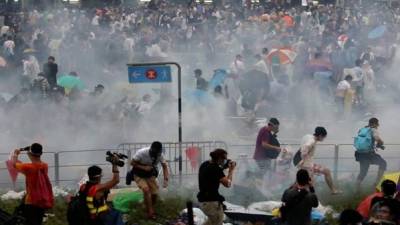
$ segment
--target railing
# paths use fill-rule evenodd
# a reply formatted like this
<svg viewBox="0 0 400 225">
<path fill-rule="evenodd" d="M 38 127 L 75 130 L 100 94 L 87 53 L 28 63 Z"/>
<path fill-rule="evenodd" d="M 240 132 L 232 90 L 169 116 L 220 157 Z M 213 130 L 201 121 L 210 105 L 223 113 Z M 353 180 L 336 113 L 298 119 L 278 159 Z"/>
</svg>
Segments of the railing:
<svg viewBox="0 0 400 225">
<path fill-rule="evenodd" d="M 42 160 L 48 163 L 49 167 L 49 176 L 54 184 L 58 186 L 62 184 L 65 186 L 75 185 L 85 176 L 87 168 L 92 165 L 97 165 L 102 167 L 105 174 L 111 171 L 111 164 L 105 161 L 106 151 L 117 152 L 126 154 L 130 160 L 138 149 L 149 147 L 152 143 L 124 143 L 113 149 L 85 149 L 68 151 L 46 152 L 42 155 Z M 178 142 L 163 142 L 164 156 L 169 165 L 170 174 L 175 177 L 182 175 L 195 174 L 200 162 L 208 158 L 208 153 L 217 148 L 222 148 L 227 149 L 228 147 L 226 143 L 219 141 L 207 141 L 202 142 L 183 142 L 179 144 Z M 11 183 L 5 163 L 0 163 L 0 188 L 5 187 L 11 188 Z M 0 153 L 0 162 L 6 161 L 10 153 Z M 25 154 L 21 154 L 20 159 L 25 162 L 30 161 Z M 129 170 L 130 166 L 127 160 L 123 169 L 125 172 Z M 21 175 L 17 181 L 19 185 L 23 183 Z M 195 157 L 190 155 L 191 148 L 195 154 Z M 125 173 L 121 173 L 121 178 L 125 179 Z"/>
<path fill-rule="evenodd" d="M 315 162 L 325 166 L 331 170 L 334 180 L 337 181 L 341 176 L 345 177 L 350 176 L 359 171 L 359 163 L 355 161 L 355 156 L 354 158 L 355 151 L 352 144 L 317 144 L 315 156 Z M 400 171 L 400 144 L 385 144 L 386 150 L 378 150 L 378 152 L 387 162 L 388 164 L 387 171 Z M 243 156 L 240 158 L 252 158 L 255 148 L 255 144 L 242 144 L 238 145 L 229 145 L 229 153 L 235 153 Z M 288 147 L 294 153 L 300 148 L 300 144 L 282 144 L 283 147 Z M 272 165 L 276 169 L 280 169 L 276 162 Z M 371 172 L 375 172 L 376 170 L 371 169 Z M 291 167 L 293 167 L 292 163 Z"/>
<path fill-rule="evenodd" d="M 75 185 L 86 173 L 86 169 L 92 165 L 98 165 L 102 167 L 105 174 L 111 171 L 111 164 L 105 161 L 106 151 L 113 151 L 123 153 L 130 158 L 141 148 L 150 146 L 152 143 L 124 143 L 113 149 L 89 149 L 69 151 L 47 152 L 43 153 L 43 160 L 49 164 L 49 175 L 55 185 L 62 185 L 66 186 Z M 238 164 L 252 157 L 255 148 L 254 144 L 227 145 L 225 142 L 217 141 L 211 141 L 207 142 L 182 142 L 180 146 L 178 142 L 163 142 L 165 158 L 168 162 L 171 175 L 177 178 L 181 178 L 181 176 L 196 175 L 201 162 L 209 158 L 208 153 L 217 148 L 222 148 L 227 149 L 231 158 L 238 161 Z M 359 164 L 355 162 L 353 145 L 349 144 L 318 144 L 315 156 L 316 163 L 322 164 L 331 170 L 335 180 L 341 179 L 340 176 L 347 176 L 359 172 Z M 389 171 L 400 171 L 400 144 L 386 144 L 386 150 L 378 152 L 387 160 Z M 10 188 L 11 184 L 8 173 L 4 163 L 0 163 L 0 188 L 5 187 Z M 294 154 L 299 148 L 298 144 L 282 145 L 290 148 Z M 0 162 L 7 160 L 9 154 L 0 153 Z M 24 183 L 21 175 L 16 183 L 20 184 Z M 26 155 L 22 154 L 21 161 L 28 161 Z M 127 162 L 123 168 L 126 172 L 130 166 Z M 280 165 L 275 162 L 274 169 L 280 169 Z M 122 177 L 126 173 L 121 173 Z"/>
</svg>

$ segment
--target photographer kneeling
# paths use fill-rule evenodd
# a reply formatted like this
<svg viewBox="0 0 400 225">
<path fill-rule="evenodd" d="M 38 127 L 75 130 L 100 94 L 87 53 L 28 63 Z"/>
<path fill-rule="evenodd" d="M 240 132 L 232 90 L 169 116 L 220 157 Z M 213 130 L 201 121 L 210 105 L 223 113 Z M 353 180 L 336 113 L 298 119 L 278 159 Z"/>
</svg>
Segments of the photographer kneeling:
<svg viewBox="0 0 400 225">
<path fill-rule="evenodd" d="M 230 187 L 232 182 L 233 172 L 236 166 L 236 163 L 232 161 L 227 159 L 227 152 L 222 149 L 217 149 L 210 153 L 211 160 L 202 163 L 199 170 L 199 188 L 200 190 L 197 196 L 198 200 L 201 204 L 201 208 L 205 215 L 207 215 L 208 219 L 204 225 L 222 225 L 224 216 L 224 208 L 223 203 L 225 200 L 225 198 L 219 194 L 219 189 L 220 183 L 226 187 Z M 224 175 L 224 169 L 229 169 L 228 176 Z"/>
<path fill-rule="evenodd" d="M 131 165 L 133 166 L 132 171 L 134 180 L 139 188 L 141 189 L 144 195 L 144 200 L 147 212 L 148 219 L 156 219 L 155 212 L 153 207 L 157 200 L 159 188 L 156 179 L 158 175 L 158 164 L 161 163 L 163 171 L 164 178 L 164 182 L 163 186 L 165 189 L 168 185 L 169 174 L 167 164 L 162 154 L 162 144 L 156 141 L 152 143 L 150 149 L 149 147 L 138 150 L 133 157 Z"/>
<path fill-rule="evenodd" d="M 88 173 L 89 181 L 85 184 L 80 187 L 80 192 L 85 193 L 87 197 L 86 198 L 86 203 L 89 210 L 90 216 L 90 225 L 123 225 L 122 217 L 120 213 L 113 209 L 108 206 L 106 201 L 111 189 L 119 183 L 119 172 L 117 164 L 119 160 L 117 156 L 112 156 L 112 171 L 113 175 L 112 179 L 104 183 L 101 183 L 101 179 L 103 175 L 100 167 L 96 166 L 92 166 L 88 168 Z"/>
</svg>

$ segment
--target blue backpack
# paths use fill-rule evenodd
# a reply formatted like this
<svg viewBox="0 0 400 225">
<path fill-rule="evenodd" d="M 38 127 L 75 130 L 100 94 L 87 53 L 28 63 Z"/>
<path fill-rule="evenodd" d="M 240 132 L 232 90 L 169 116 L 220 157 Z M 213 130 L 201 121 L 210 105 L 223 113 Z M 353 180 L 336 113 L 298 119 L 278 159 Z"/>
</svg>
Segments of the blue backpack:
<svg viewBox="0 0 400 225">
<path fill-rule="evenodd" d="M 364 127 L 366 128 L 361 128 L 358 133 L 358 136 L 354 138 L 354 142 L 353 146 L 354 146 L 357 152 L 364 153 L 372 151 L 374 146 L 373 147 L 374 142 L 373 138 L 372 129 L 368 127 Z"/>
</svg>

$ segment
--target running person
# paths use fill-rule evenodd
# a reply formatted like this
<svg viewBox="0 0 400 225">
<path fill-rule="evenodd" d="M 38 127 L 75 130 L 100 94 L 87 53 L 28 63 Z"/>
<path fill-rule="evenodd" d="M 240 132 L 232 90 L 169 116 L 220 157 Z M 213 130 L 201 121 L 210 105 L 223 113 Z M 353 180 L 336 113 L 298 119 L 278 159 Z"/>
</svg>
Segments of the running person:
<svg viewBox="0 0 400 225">
<path fill-rule="evenodd" d="M 362 183 L 368 172 L 370 165 L 378 165 L 379 167 L 378 174 L 375 183 L 376 185 L 380 181 L 387 167 L 387 163 L 380 155 L 376 153 L 375 149 L 380 148 L 384 149 L 384 143 L 379 134 L 378 130 L 379 124 L 379 120 L 376 118 L 371 118 L 367 127 L 361 128 L 355 141 L 355 146 L 356 150 L 355 154 L 355 158 L 360 164 L 360 172 L 357 178 L 357 182 L 356 187 L 358 191 Z M 366 142 L 371 142 L 369 143 L 365 143 L 369 146 L 364 147 L 362 143 L 364 139 L 362 138 L 366 138 Z M 361 134 L 365 130 L 366 135 Z M 358 142 L 357 138 L 361 138 Z"/>
<path fill-rule="evenodd" d="M 331 171 L 327 168 L 321 165 L 314 163 L 314 157 L 316 149 L 316 144 L 323 141 L 327 135 L 327 130 L 323 127 L 317 127 L 313 135 L 307 135 L 303 137 L 301 146 L 300 150 L 301 154 L 301 160 L 297 166 L 300 169 L 304 169 L 308 171 L 312 179 L 314 179 L 314 175 L 324 175 L 326 182 L 330 189 L 332 194 L 338 194 L 343 193 L 334 186 Z"/>
</svg>

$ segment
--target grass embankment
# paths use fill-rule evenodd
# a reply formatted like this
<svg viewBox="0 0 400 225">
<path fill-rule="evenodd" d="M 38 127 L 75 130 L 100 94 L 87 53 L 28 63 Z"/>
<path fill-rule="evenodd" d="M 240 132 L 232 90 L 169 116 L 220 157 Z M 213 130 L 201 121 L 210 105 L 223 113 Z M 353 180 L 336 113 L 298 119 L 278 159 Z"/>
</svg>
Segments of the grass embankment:
<svg viewBox="0 0 400 225">
<path fill-rule="evenodd" d="M 128 216 L 128 225 L 154 225 L 165 224 L 170 221 L 176 219 L 181 211 L 185 208 L 186 200 L 193 198 L 193 191 L 183 190 L 172 193 L 163 194 L 162 199 L 156 206 L 156 211 L 158 214 L 157 220 L 153 221 L 147 221 L 143 203 L 133 204 L 131 207 L 132 209 Z M 348 185 L 345 184 L 341 186 L 345 193 L 341 195 L 332 195 L 325 189 L 317 193 L 322 204 L 331 206 L 336 212 L 340 212 L 345 209 L 350 208 L 356 208 L 360 201 L 373 191 L 372 189 L 367 191 L 356 193 L 349 183 Z M 62 198 L 57 198 L 55 206 L 52 210 L 49 211 L 50 216 L 45 224 L 52 225 L 68 225 L 66 218 L 67 202 Z M 0 201 L 0 208 L 11 214 L 21 201 L 14 200 L 8 200 L 6 201 Z M 336 225 L 336 221 L 328 216 L 328 221 L 330 225 Z"/>
<path fill-rule="evenodd" d="M 180 213 L 185 207 L 186 203 L 185 199 L 182 198 L 175 195 L 168 195 L 163 197 L 163 200 L 161 201 L 155 206 L 158 217 L 156 221 L 147 221 L 143 203 L 134 204 L 131 206 L 132 210 L 128 217 L 128 225 L 150 225 L 165 224 L 169 221 L 176 219 Z M 45 224 L 50 225 L 68 225 L 66 218 L 67 204 L 64 198 L 57 198 L 56 201 L 55 207 L 48 212 L 49 216 Z M 20 204 L 20 200 L 9 200 L 3 201 L 3 199 L 0 203 L 0 208 L 5 211 L 11 214 L 13 213 L 15 208 Z"/>
</svg>

